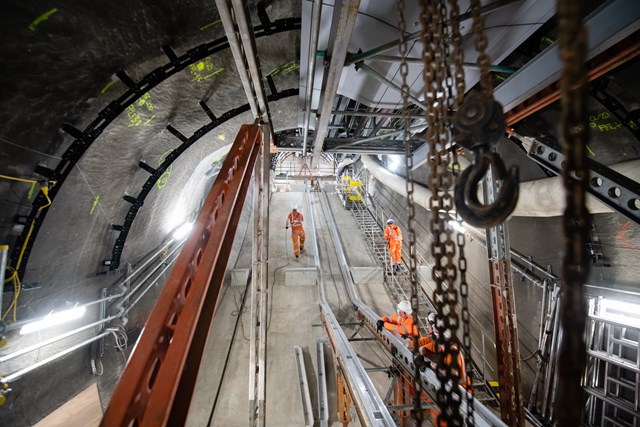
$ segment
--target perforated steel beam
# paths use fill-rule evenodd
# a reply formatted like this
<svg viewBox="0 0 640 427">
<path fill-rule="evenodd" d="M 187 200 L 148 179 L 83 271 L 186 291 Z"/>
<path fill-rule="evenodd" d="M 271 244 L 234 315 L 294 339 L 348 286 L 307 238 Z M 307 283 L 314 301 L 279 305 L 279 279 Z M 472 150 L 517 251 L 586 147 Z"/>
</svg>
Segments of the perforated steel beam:
<svg viewBox="0 0 640 427">
<path fill-rule="evenodd" d="M 207 337 L 224 277 L 231 246 L 229 242 L 233 239 L 242 210 L 252 172 L 260 147 L 260 131 L 257 125 L 243 125 L 222 166 L 221 171 L 213 185 L 191 233 L 152 311 L 134 352 L 118 384 L 100 426 L 133 426 L 184 425 L 187 415 Z"/>
</svg>

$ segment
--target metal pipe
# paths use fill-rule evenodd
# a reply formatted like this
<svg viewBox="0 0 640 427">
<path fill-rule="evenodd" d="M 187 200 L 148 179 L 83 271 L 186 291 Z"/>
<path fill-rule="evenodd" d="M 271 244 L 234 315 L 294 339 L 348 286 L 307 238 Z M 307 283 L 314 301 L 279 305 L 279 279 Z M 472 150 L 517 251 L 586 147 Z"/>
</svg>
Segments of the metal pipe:
<svg viewBox="0 0 640 427">
<path fill-rule="evenodd" d="M 397 63 L 402 62 L 403 58 L 398 56 L 384 55 L 378 55 L 373 59 L 376 61 Z M 490 65 L 489 70 L 493 72 L 499 72 L 511 74 L 515 73 L 517 69 L 511 67 L 498 65 Z M 424 63 L 422 58 L 416 58 L 411 57 L 407 58 L 404 58 L 404 62 L 411 64 L 422 64 Z M 474 63 L 464 62 L 463 67 L 467 69 L 475 69 L 479 70 L 481 67 Z"/>
<path fill-rule="evenodd" d="M 334 11 L 334 18 L 332 22 L 328 48 L 330 56 L 329 66 L 325 69 L 322 87 L 322 93 L 319 106 L 320 116 L 316 127 L 311 164 L 317 166 L 320 162 L 324 141 L 328 131 L 327 127 L 331 119 L 331 113 L 340 81 L 350 40 L 355 24 L 361 0 L 340 0 L 335 2 Z"/>
<path fill-rule="evenodd" d="M 2 317 L 2 313 L 3 293 L 4 289 L 5 273 L 7 258 L 7 254 L 9 249 L 9 245 L 0 245 L 0 320 Z"/>
<path fill-rule="evenodd" d="M 250 81 L 248 71 L 245 65 L 244 58 L 239 40 L 235 31 L 234 24 L 230 9 L 226 0 L 216 0 L 216 5 L 222 21 L 224 29 L 236 66 L 240 78 L 249 104 L 254 118 L 258 118 L 260 115 L 256 101 L 256 97 Z"/>
<path fill-rule="evenodd" d="M 322 341 L 316 341 L 316 354 L 317 362 L 318 380 L 317 384 L 318 392 L 318 415 L 320 427 L 328 427 L 329 413 L 327 389 L 327 382 L 324 358 L 324 345 Z"/>
<path fill-rule="evenodd" d="M 320 26 L 322 6 L 322 0 L 315 0 L 313 6 L 311 32 L 309 49 L 308 54 L 309 58 L 307 72 L 307 85 L 305 93 L 305 107 L 303 112 L 304 116 L 303 153 L 303 157 L 306 157 L 307 143 L 312 102 L 313 92 L 313 88 L 315 76 L 316 55 L 313 53 L 317 50 Z"/>
<path fill-rule="evenodd" d="M 66 349 L 30 366 L 6 376 L 1 379 L 5 383 L 9 383 L 14 381 L 18 379 L 28 373 L 32 371 L 72 352 L 86 345 L 96 341 L 108 335 L 111 332 L 105 332 L 86 340 L 71 347 Z"/>
<path fill-rule="evenodd" d="M 390 80 L 380 73 L 365 64 L 361 64 L 359 69 L 362 70 L 367 74 L 380 82 L 385 85 L 395 90 L 400 93 L 402 93 L 402 88 Z M 427 111 L 427 106 L 421 101 L 417 98 L 409 93 L 408 94 L 408 100 L 423 110 Z"/>
<path fill-rule="evenodd" d="M 370 117 L 400 118 L 403 117 L 401 113 L 392 113 L 378 112 L 362 111 L 340 110 L 332 110 L 330 114 L 337 115 L 353 116 Z M 413 115 L 408 117 L 411 119 L 424 119 L 424 115 Z M 317 110 L 312 110 L 313 113 L 317 112 Z"/>
<path fill-rule="evenodd" d="M 301 346 L 295 344 L 294 350 L 299 383 L 303 409 L 305 423 L 305 427 L 312 427 L 315 421 L 313 415 L 313 411 L 306 372 L 304 357 Z"/>
<path fill-rule="evenodd" d="M 65 333 L 40 342 L 36 344 L 23 348 L 13 353 L 0 357 L 0 364 L 25 354 L 66 338 L 86 330 L 108 322 L 112 320 L 117 319 L 120 315 L 114 315 L 92 323 L 85 325 L 81 327 Z"/>
<path fill-rule="evenodd" d="M 160 278 L 168 269 L 172 267 L 172 265 L 177 259 L 178 255 L 175 256 L 160 272 L 156 278 L 152 281 L 149 284 L 137 297 L 133 302 L 131 302 L 123 313 L 121 317 L 125 317 L 129 312 L 144 296 L 153 285 L 155 285 Z M 138 286 L 136 289 L 140 288 Z"/>
</svg>

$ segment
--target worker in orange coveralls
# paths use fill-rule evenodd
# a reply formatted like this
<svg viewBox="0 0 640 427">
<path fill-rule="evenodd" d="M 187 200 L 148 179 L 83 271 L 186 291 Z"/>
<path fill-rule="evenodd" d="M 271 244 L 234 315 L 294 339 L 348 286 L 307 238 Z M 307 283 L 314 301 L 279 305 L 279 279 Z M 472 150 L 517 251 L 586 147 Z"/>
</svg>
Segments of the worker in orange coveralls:
<svg viewBox="0 0 640 427">
<path fill-rule="evenodd" d="M 294 205 L 292 209 L 287 218 L 286 225 L 286 229 L 288 229 L 290 225 L 292 229 L 291 239 L 292 238 L 294 253 L 295 257 L 298 259 L 300 252 L 304 252 L 305 233 L 303 228 L 302 223 L 304 219 L 302 214 L 297 210 L 297 206 Z"/>
<path fill-rule="evenodd" d="M 393 314 L 392 316 L 383 316 L 377 322 L 377 330 L 380 331 L 384 328 L 390 331 L 399 337 L 405 339 L 419 335 L 418 329 L 414 322 L 413 316 L 411 315 L 412 309 L 410 302 L 406 300 L 398 302 L 397 309 L 397 314 Z"/>
<path fill-rule="evenodd" d="M 443 344 L 438 345 L 436 341 L 440 336 L 440 332 L 436 324 L 436 313 L 431 313 L 426 317 L 429 333 L 418 340 L 419 352 L 423 357 L 428 358 L 431 362 L 431 367 L 436 370 L 438 362 L 443 356 L 442 352 L 446 349 Z M 471 381 L 467 376 L 465 362 L 462 352 L 460 351 L 457 356 L 458 366 L 455 370 L 459 375 L 459 379 L 458 384 L 470 393 L 472 393 Z M 430 409 L 432 422 L 434 426 L 442 427 L 446 427 L 448 423 L 441 421 L 438 425 L 438 417 L 441 413 L 438 407 Z M 452 361 L 452 356 L 450 355 L 445 357 L 445 364 L 450 366 Z M 452 349 L 459 349 L 458 343 L 451 343 Z M 445 332 L 445 337 L 448 335 Z"/>
<path fill-rule="evenodd" d="M 398 226 L 394 222 L 391 218 L 387 220 L 387 226 L 384 231 L 384 239 L 387 240 L 391 259 L 391 275 L 401 270 L 402 254 L 402 233 Z"/>
</svg>

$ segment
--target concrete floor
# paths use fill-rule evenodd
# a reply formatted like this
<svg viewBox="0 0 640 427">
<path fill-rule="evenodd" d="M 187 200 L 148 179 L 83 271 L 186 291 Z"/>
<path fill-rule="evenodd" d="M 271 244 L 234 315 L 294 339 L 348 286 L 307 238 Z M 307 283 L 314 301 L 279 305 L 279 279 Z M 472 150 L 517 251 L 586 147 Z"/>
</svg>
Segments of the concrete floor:
<svg viewBox="0 0 640 427">
<path fill-rule="evenodd" d="M 304 419 L 294 353 L 294 344 L 303 347 L 314 410 L 317 419 L 315 345 L 318 340 L 326 341 L 326 334 L 321 325 L 317 289 L 315 285 L 310 219 L 304 192 L 300 192 L 272 193 L 270 205 L 270 232 L 269 253 L 270 301 L 268 334 L 266 424 L 272 426 L 299 426 L 304 424 Z M 213 322 L 187 426 L 245 426 L 248 419 L 249 309 L 241 307 L 251 255 L 249 234 Z M 363 298 L 376 310 L 391 311 L 393 307 L 382 287 L 382 271 L 377 269 L 355 220 L 342 206 L 337 196 L 330 195 L 331 204 L 354 275 L 359 278 L 359 287 Z M 348 322 L 353 320 L 333 249 L 325 238 L 330 234 L 320 210 L 316 212 L 316 220 L 321 256 L 328 260 L 323 270 L 328 300 L 340 322 Z M 284 229 L 286 216 L 295 202 L 305 217 L 304 225 L 307 237 L 304 253 L 297 260 L 293 255 L 290 231 Z M 324 347 L 328 382 L 331 424 L 337 424 L 335 392 L 335 371 L 329 345 Z M 371 344 L 358 344 L 357 351 L 365 357 L 384 364 L 385 360 Z M 375 385 L 383 396 L 389 383 L 385 373 L 373 374 Z M 321 209 L 313 192 L 311 198 L 314 209 Z M 352 425 L 358 425 L 354 412 Z M 245 303 L 248 308 L 251 302 L 248 296 Z"/>
</svg>

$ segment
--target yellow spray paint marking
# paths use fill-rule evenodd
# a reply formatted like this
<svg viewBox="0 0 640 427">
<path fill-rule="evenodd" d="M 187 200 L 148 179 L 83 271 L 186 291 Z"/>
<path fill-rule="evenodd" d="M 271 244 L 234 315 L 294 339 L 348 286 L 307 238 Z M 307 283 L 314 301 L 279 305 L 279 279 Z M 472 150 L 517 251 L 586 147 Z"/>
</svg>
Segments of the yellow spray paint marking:
<svg viewBox="0 0 640 427">
<path fill-rule="evenodd" d="M 587 145 L 586 147 L 590 154 L 594 157 L 596 156 L 596 155 L 591 148 Z"/>
<path fill-rule="evenodd" d="M 34 193 L 34 191 L 36 187 L 36 182 L 33 182 L 31 185 L 28 195 L 28 200 L 32 200 Z"/>
<path fill-rule="evenodd" d="M 128 127 L 136 127 L 142 125 L 140 124 L 147 125 L 157 116 L 154 114 L 152 115 L 145 121 L 143 123 L 141 114 L 136 110 L 136 105 L 142 110 L 141 113 L 144 112 L 148 114 L 152 114 L 154 111 L 154 107 L 150 97 L 149 93 L 146 93 L 138 99 L 135 103 L 127 107 L 127 112 L 129 120 L 129 124 Z M 146 112 L 141 109 L 146 107 Z"/>
<path fill-rule="evenodd" d="M 42 22 L 46 20 L 52 15 L 58 12 L 58 8 L 52 8 L 52 9 L 48 11 L 41 15 L 37 18 L 30 24 L 28 28 L 32 31 L 35 31 L 37 26 Z"/>
<path fill-rule="evenodd" d="M 92 204 L 89 215 L 93 215 L 94 212 L 97 206 L 100 199 L 100 196 L 96 196 Z"/>
<path fill-rule="evenodd" d="M 202 31 L 215 25 L 222 22 L 220 21 L 222 20 L 217 20 L 210 23 L 204 25 L 200 27 L 200 31 Z"/>
<path fill-rule="evenodd" d="M 157 182 L 157 186 L 160 190 L 161 189 L 166 185 L 171 174 L 173 166 L 173 164 L 171 164 L 167 169 L 160 177 Z M 159 166 L 163 163 L 165 159 L 174 149 L 169 149 L 161 155 L 158 161 L 158 166 Z"/>
<path fill-rule="evenodd" d="M 286 75 L 287 74 L 297 70 L 300 68 L 300 64 L 295 61 L 291 61 L 281 66 L 276 68 L 269 73 L 267 74 L 273 77 L 274 77 L 280 74 Z"/>
<path fill-rule="evenodd" d="M 116 82 L 112 81 L 110 82 L 101 90 L 101 94 L 103 94 Z"/>
<path fill-rule="evenodd" d="M 189 68 L 192 79 L 192 81 L 199 81 L 204 80 L 221 72 L 224 71 L 224 68 L 215 69 L 213 62 L 211 57 L 208 57 L 201 61 L 196 64 L 189 65 Z"/>
</svg>

